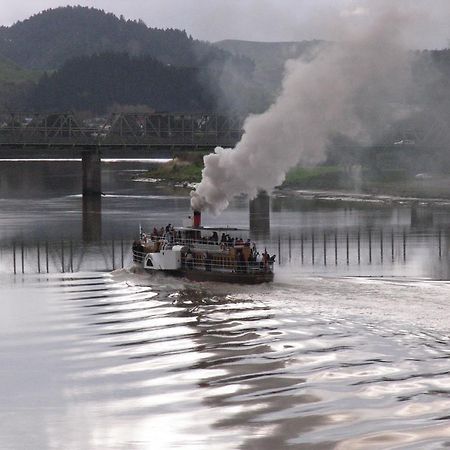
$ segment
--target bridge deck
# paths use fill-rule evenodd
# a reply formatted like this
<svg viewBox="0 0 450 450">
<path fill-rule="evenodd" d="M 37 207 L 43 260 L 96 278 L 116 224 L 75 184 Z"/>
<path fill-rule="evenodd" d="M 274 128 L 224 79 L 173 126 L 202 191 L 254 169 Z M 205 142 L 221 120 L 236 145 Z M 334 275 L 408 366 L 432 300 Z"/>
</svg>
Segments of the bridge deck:
<svg viewBox="0 0 450 450">
<path fill-rule="evenodd" d="M 241 117 L 207 113 L 162 113 L 130 114 L 126 113 L 114 114 L 106 119 L 82 120 L 73 113 L 41 114 L 9 113 L 0 113 L 0 147 L 13 148 L 31 147 L 36 148 L 77 148 L 90 149 L 113 148 L 121 149 L 130 148 L 146 148 L 161 147 L 194 149 L 209 148 L 217 146 L 232 147 L 239 141 L 243 133 L 242 128 L 243 121 Z"/>
</svg>

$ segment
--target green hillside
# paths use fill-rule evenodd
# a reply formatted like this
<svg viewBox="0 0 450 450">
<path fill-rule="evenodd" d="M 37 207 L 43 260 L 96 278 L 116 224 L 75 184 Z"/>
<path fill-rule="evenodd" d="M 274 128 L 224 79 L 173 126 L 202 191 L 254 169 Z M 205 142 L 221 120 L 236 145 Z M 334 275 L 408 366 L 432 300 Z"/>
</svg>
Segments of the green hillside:
<svg viewBox="0 0 450 450">
<path fill-rule="evenodd" d="M 148 56 L 131 56 L 125 53 L 104 53 L 99 55 L 81 56 L 68 61 L 57 71 L 50 75 L 44 75 L 29 95 L 29 104 L 33 110 L 66 110 L 71 109 L 103 113 L 113 106 L 119 107 L 134 105 L 144 105 L 154 110 L 163 111 L 209 111 L 215 109 L 214 95 L 202 84 L 199 69 L 166 65 Z"/>
<path fill-rule="evenodd" d="M 41 75 L 41 73 L 37 71 L 27 70 L 20 67 L 16 64 L 6 59 L 0 58 L 0 83 L 8 83 L 19 84 L 25 82 L 30 82 L 37 81 Z"/>
<path fill-rule="evenodd" d="M 141 21 L 128 20 L 95 8 L 67 6 L 44 11 L 10 27 L 0 27 L 0 57 L 28 70 L 37 70 L 55 74 L 47 76 L 28 96 L 28 104 L 33 108 L 44 109 L 50 106 L 57 109 L 67 105 L 70 97 L 72 109 L 82 104 L 89 109 L 108 108 L 116 103 L 117 97 L 121 98 L 120 104 L 144 104 L 145 99 L 136 100 L 136 79 L 133 75 L 134 63 L 139 65 L 138 73 L 142 73 L 142 62 L 138 63 L 136 58 L 150 58 L 165 66 L 166 71 L 149 62 L 143 80 L 153 80 L 154 85 L 146 88 L 146 92 L 172 80 L 175 72 L 176 83 L 172 87 L 173 93 L 179 93 L 184 89 L 191 89 L 192 95 L 180 94 L 179 99 L 167 103 L 167 96 L 163 91 L 156 102 L 157 93 L 147 96 L 150 102 L 149 107 L 169 107 L 176 104 L 178 109 L 190 109 L 207 104 L 214 105 L 217 109 L 238 111 L 244 114 L 263 110 L 269 105 L 267 98 L 253 78 L 254 62 L 245 56 L 234 55 L 209 43 L 194 39 L 182 30 L 149 28 Z M 119 93 L 110 93 L 100 102 L 101 92 L 107 91 L 108 77 L 100 69 L 114 72 L 103 55 L 114 55 L 130 55 L 131 65 L 124 71 L 120 65 L 120 79 L 115 75 Z M 84 81 L 83 74 L 76 69 L 77 62 L 82 61 L 84 57 L 93 57 L 92 61 L 97 69 L 98 80 L 91 79 L 92 84 L 77 93 L 72 92 L 80 86 L 77 80 L 69 86 L 74 77 L 63 67 L 68 62 Z M 155 75 L 171 73 L 166 80 L 157 80 L 149 71 L 152 65 Z M 184 80 L 180 78 L 176 68 L 189 70 L 189 76 Z M 94 90 L 94 96 L 88 95 L 93 85 L 101 88 Z M 190 99 L 194 93 L 198 96 L 198 102 Z M 14 77 L 13 73 L 5 70 L 5 76 Z M 43 92 L 49 92 L 49 99 L 44 99 Z M 138 85 L 142 87 L 142 80 L 137 80 Z M 60 90 L 62 85 L 71 89 Z M 206 94 L 212 97 L 205 102 Z M 37 98 L 47 101 L 37 102 Z M 192 79 L 195 72 L 197 79 Z M 118 56 L 116 60 L 124 61 Z M 186 103 L 181 100 L 189 98 Z"/>
</svg>

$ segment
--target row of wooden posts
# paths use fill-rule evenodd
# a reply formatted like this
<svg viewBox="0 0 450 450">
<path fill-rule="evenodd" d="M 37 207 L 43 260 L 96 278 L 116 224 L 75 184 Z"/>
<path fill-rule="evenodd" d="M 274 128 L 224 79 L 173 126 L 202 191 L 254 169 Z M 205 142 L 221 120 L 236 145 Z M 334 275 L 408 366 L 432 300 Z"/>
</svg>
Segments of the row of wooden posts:
<svg viewBox="0 0 450 450">
<path fill-rule="evenodd" d="M 375 252 L 379 251 L 380 263 L 383 264 L 389 257 L 391 262 L 395 262 L 396 250 L 396 244 L 399 244 L 401 249 L 401 258 L 404 263 L 407 259 L 407 249 L 408 235 L 405 229 L 400 234 L 393 231 L 387 232 L 382 230 L 375 232 L 369 229 L 366 234 L 367 240 L 362 241 L 362 232 L 358 230 L 354 239 L 348 232 L 340 236 L 337 231 L 332 232 L 326 231 L 322 233 L 312 232 L 309 234 L 301 233 L 299 238 L 293 238 L 289 235 L 283 239 L 279 236 L 278 237 L 276 250 L 272 247 L 273 251 L 277 250 L 278 262 L 281 265 L 286 258 L 290 263 L 295 252 L 299 252 L 301 265 L 307 263 L 307 252 L 309 253 L 310 261 L 312 265 L 322 262 L 325 266 L 331 262 L 338 266 L 339 260 L 339 238 L 343 238 L 345 243 L 345 264 L 350 265 L 351 259 L 351 243 L 355 238 L 356 242 L 356 263 L 361 265 L 363 249 L 368 253 L 368 263 L 372 264 Z M 439 260 L 443 255 L 443 233 L 439 229 L 436 234 Z M 286 247 L 287 241 L 287 258 L 282 251 Z M 320 258 L 319 254 L 320 250 L 322 254 Z M 300 248 L 296 251 L 297 246 Z"/>
<path fill-rule="evenodd" d="M 58 242 L 53 242 L 45 241 L 30 245 L 22 241 L 12 243 L 12 265 L 14 274 L 20 273 L 24 274 L 26 266 L 26 254 L 30 248 L 35 250 L 35 270 L 39 273 L 50 273 L 50 256 L 55 253 L 59 259 L 59 264 L 55 264 L 57 271 L 59 266 L 61 273 L 72 272 L 76 272 L 79 268 L 73 263 L 76 256 L 82 257 L 87 248 L 83 245 L 79 245 L 72 240 L 68 241 L 62 240 Z M 113 270 L 125 267 L 126 258 L 131 244 L 127 241 L 121 239 L 97 243 L 96 247 L 104 252 L 106 250 L 110 250 L 110 260 L 111 264 L 106 267 L 100 267 L 96 270 Z M 81 255 L 75 255 L 76 248 L 82 248 Z"/>
<path fill-rule="evenodd" d="M 372 264 L 377 255 L 381 264 L 388 261 L 395 262 L 396 257 L 404 263 L 407 259 L 407 251 L 408 235 L 406 231 L 394 232 L 368 230 L 364 235 L 358 230 L 354 235 L 347 232 L 343 234 L 336 231 L 302 233 L 298 236 L 286 235 L 278 235 L 267 242 L 267 249 L 276 254 L 278 264 L 290 263 L 294 258 L 302 264 L 310 264 L 337 265 L 343 263 L 347 265 L 352 263 L 363 264 L 363 257 L 366 263 Z M 24 273 L 30 266 L 34 267 L 33 272 L 46 273 L 55 270 L 63 273 L 79 271 L 85 254 L 89 252 L 90 247 L 95 249 L 97 262 L 94 270 L 113 270 L 125 267 L 131 263 L 131 241 L 122 239 L 114 239 L 109 241 L 103 241 L 92 244 L 86 244 L 71 240 L 49 241 L 32 243 L 21 241 L 14 241 L 10 247 L 12 264 L 13 274 Z M 438 257 L 442 259 L 444 239 L 443 233 L 439 230 L 436 234 L 431 236 L 437 246 Z M 98 263 L 98 256 L 103 256 L 105 264 L 102 268 Z M 259 246 L 261 251 L 266 242 L 260 241 Z M 28 256 L 32 249 L 33 257 Z M 344 247 L 344 252 L 339 251 Z"/>
</svg>

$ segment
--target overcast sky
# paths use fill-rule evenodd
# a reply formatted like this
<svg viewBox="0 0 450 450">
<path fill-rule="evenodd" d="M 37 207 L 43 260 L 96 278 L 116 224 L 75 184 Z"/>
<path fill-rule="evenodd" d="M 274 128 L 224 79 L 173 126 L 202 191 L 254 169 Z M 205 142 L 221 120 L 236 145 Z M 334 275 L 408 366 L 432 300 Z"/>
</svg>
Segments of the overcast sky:
<svg viewBox="0 0 450 450">
<path fill-rule="evenodd" d="M 25 0 L 13 2 L 9 0 L 0 0 L 0 24 L 8 26 L 43 10 L 69 4 L 74 5 L 92 6 L 131 19 L 142 19 L 148 26 L 162 28 L 177 28 L 184 29 L 195 38 L 213 41 L 225 39 L 241 39 L 263 41 L 285 41 L 317 38 L 331 40 L 338 40 L 343 26 L 356 28 L 364 26 L 375 13 L 373 8 L 384 2 L 400 5 L 405 11 L 413 11 L 415 16 L 408 38 L 412 48 L 440 48 L 448 46 L 450 37 L 450 0 L 206 0 L 79 0 L 73 2 L 69 0 Z M 404 23 L 399 23 L 398 27 L 405 27 Z"/>
</svg>

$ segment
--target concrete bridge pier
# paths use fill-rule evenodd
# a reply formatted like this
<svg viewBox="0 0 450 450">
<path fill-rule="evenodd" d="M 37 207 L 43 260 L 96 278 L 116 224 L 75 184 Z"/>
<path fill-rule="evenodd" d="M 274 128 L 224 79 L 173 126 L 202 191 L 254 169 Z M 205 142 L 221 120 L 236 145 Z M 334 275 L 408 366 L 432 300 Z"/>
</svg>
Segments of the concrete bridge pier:
<svg viewBox="0 0 450 450">
<path fill-rule="evenodd" d="M 268 239 L 270 236 L 270 197 L 266 191 L 259 191 L 259 192 L 256 198 L 250 201 L 249 208 L 249 214 L 250 234 L 253 239 Z"/>
<path fill-rule="evenodd" d="M 81 151 L 82 161 L 82 189 L 83 197 L 90 196 L 101 196 L 102 192 L 101 183 L 101 162 L 100 153 L 97 151 Z"/>
</svg>

